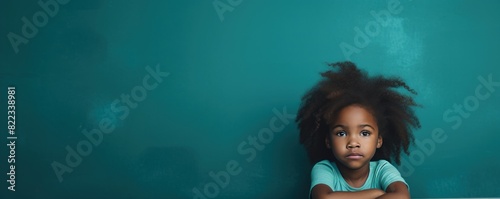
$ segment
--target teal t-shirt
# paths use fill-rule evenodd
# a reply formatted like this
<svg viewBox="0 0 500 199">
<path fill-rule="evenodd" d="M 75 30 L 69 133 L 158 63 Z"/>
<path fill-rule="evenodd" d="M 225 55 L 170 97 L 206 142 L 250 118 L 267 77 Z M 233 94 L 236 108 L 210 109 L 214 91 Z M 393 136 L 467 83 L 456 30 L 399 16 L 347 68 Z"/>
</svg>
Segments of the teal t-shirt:
<svg viewBox="0 0 500 199">
<path fill-rule="evenodd" d="M 361 187 L 357 188 L 351 186 L 345 181 L 337 167 L 335 163 L 328 160 L 324 160 L 315 164 L 312 169 L 311 174 L 311 183 L 309 197 L 311 194 L 312 188 L 316 185 L 320 184 L 324 184 L 329 186 L 333 191 L 359 191 L 363 190 L 376 188 L 385 191 L 390 184 L 397 181 L 400 181 L 408 185 L 402 177 L 397 169 L 391 164 L 387 160 L 371 161 L 370 164 L 370 169 L 368 177 L 365 183 Z"/>
</svg>

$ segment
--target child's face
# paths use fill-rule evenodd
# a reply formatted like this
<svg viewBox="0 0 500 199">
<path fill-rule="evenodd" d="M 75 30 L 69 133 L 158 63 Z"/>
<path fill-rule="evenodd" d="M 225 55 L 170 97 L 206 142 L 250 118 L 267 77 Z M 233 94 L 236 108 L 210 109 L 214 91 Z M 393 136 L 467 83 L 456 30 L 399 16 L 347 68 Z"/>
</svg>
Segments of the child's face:
<svg viewBox="0 0 500 199">
<path fill-rule="evenodd" d="M 333 124 L 329 136 L 330 139 L 326 139 L 327 148 L 331 149 L 338 162 L 350 169 L 359 169 L 367 165 L 375 153 L 376 149 L 381 147 L 382 143 L 382 139 L 379 135 L 378 128 L 375 117 L 367 110 L 358 105 L 351 105 L 342 109 L 339 114 L 337 120 Z"/>
</svg>

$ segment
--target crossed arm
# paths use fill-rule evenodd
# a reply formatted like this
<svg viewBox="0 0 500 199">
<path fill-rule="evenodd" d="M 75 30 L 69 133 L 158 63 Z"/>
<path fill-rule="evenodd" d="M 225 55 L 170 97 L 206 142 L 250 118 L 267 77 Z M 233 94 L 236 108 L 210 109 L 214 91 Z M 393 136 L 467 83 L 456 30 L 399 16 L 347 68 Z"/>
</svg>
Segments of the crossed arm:
<svg viewBox="0 0 500 199">
<path fill-rule="evenodd" d="M 312 199 L 341 199 L 345 198 L 350 199 L 350 198 L 369 199 L 409 199 L 410 195 L 407 186 L 402 182 L 398 181 L 390 184 L 387 188 L 385 192 L 379 189 L 371 189 L 355 192 L 348 192 L 334 191 L 328 186 L 323 184 L 319 184 L 315 186 L 312 190 Z"/>
</svg>

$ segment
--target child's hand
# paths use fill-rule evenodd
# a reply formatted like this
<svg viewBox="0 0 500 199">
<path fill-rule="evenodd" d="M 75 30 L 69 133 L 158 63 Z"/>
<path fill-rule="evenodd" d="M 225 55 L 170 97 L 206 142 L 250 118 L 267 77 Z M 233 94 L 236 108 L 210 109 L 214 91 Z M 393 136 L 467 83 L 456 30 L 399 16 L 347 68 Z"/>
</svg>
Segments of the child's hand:
<svg viewBox="0 0 500 199">
<path fill-rule="evenodd" d="M 402 182 L 398 181 L 397 182 L 391 183 L 387 189 L 387 193 L 380 196 L 377 198 L 384 199 L 392 199 L 390 198 L 399 199 L 409 199 L 410 197 L 410 195 L 406 184 Z"/>
<path fill-rule="evenodd" d="M 385 192 L 383 190 L 379 189 L 369 189 L 366 191 L 372 192 L 370 193 L 374 195 L 369 198 L 376 198 L 381 196 L 385 194 Z"/>
<path fill-rule="evenodd" d="M 386 193 L 382 190 L 378 189 L 370 189 L 359 191 L 354 192 L 336 191 L 332 191 L 330 187 L 326 185 L 322 184 L 320 184 L 315 186 L 312 190 L 312 198 L 315 199 L 350 199 L 354 198 L 361 199 L 372 199 L 377 198 L 385 194 Z"/>
</svg>

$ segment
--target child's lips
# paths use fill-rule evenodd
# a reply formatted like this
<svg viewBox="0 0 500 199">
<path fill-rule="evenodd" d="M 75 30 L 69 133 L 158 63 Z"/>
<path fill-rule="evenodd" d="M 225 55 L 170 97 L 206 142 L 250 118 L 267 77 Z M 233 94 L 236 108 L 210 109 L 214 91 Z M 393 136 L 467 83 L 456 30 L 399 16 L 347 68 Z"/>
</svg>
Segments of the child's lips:
<svg viewBox="0 0 500 199">
<path fill-rule="evenodd" d="M 346 158 L 349 159 L 360 159 L 364 156 L 362 154 L 358 153 L 351 153 L 347 155 Z"/>
</svg>

